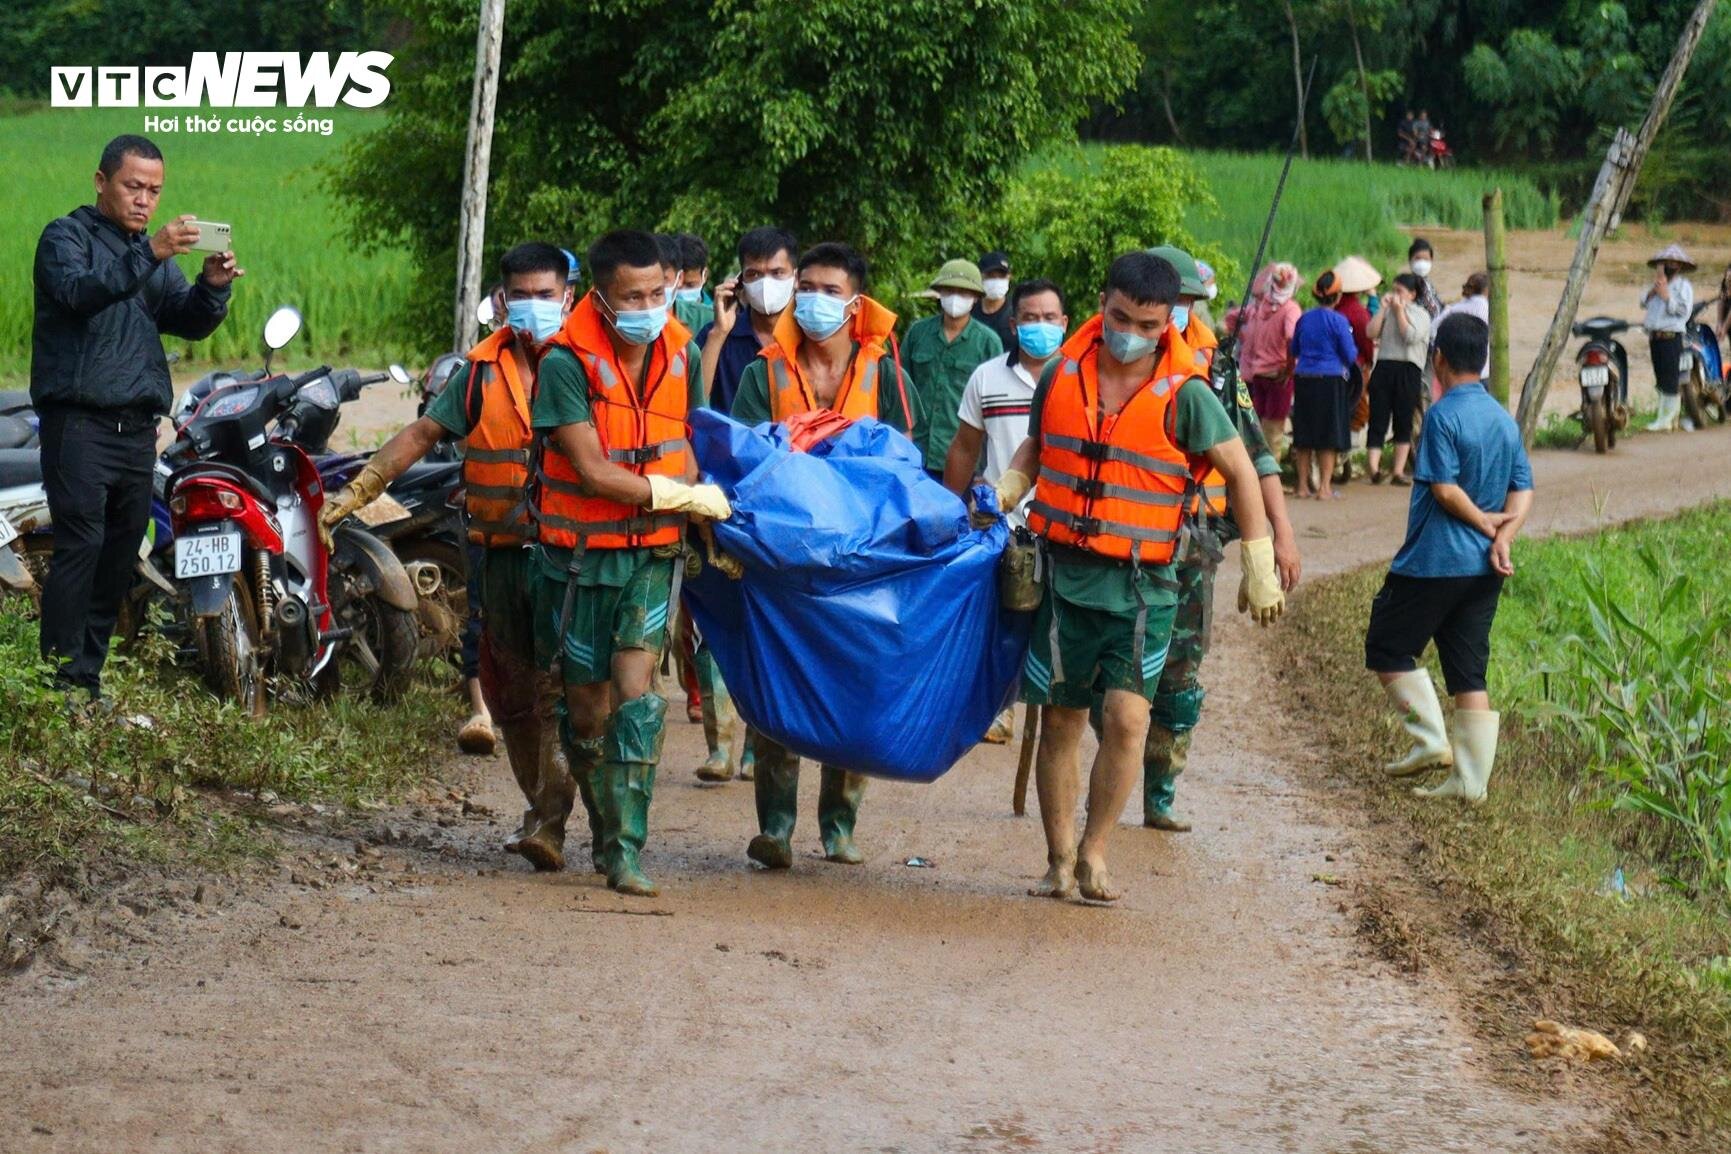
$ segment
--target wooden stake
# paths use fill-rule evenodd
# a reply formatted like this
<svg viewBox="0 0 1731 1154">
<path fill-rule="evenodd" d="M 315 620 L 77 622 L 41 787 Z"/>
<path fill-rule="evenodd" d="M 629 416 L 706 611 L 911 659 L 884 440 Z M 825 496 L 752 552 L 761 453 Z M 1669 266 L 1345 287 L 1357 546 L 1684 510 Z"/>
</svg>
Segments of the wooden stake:
<svg viewBox="0 0 1731 1154">
<path fill-rule="evenodd" d="M 1636 183 L 1644 159 L 1665 118 L 1717 0 L 1700 0 L 1682 32 L 1676 49 L 1660 81 L 1638 136 L 1631 136 L 1626 129 L 1618 128 L 1581 218 L 1580 235 L 1558 308 L 1524 383 L 1517 416 L 1525 445 L 1531 447 L 1554 369 L 1570 333 L 1579 302 L 1605 234 L 1618 223 Z"/>
<path fill-rule="evenodd" d="M 1030 704 L 1026 707 L 1023 738 L 1013 796 L 1013 811 L 1016 816 L 1025 816 L 1028 786 L 1038 743 L 1039 724 L 1042 707 Z"/>
<path fill-rule="evenodd" d="M 1505 226 L 1502 189 L 1498 188 L 1485 196 L 1483 201 L 1487 264 L 1489 279 L 1490 341 L 1490 392 L 1507 409 L 1509 401 L 1509 334 L 1508 281 L 1506 261 Z"/>
<path fill-rule="evenodd" d="M 502 45 L 502 35 L 505 0 L 480 0 L 475 71 L 463 175 L 457 249 L 454 351 L 464 352 L 476 343 L 478 327 L 476 312 L 481 296 L 482 262 L 490 157 Z"/>
</svg>

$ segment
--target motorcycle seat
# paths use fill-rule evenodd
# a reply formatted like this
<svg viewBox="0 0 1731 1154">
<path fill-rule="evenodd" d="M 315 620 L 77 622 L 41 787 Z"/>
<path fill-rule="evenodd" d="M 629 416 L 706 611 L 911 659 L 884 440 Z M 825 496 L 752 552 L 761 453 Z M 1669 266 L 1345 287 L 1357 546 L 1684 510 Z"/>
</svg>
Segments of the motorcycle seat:
<svg viewBox="0 0 1731 1154">
<path fill-rule="evenodd" d="M 0 390 L 0 414 L 13 414 L 34 409 L 28 390 Z"/>
<path fill-rule="evenodd" d="M 40 484 L 43 478 L 39 449 L 0 449 L 0 489 L 27 485 Z"/>
<path fill-rule="evenodd" d="M 222 462 L 205 461 L 191 464 L 176 474 L 169 484 L 170 490 L 176 490 L 187 481 L 199 476 L 213 476 L 220 477 L 245 489 L 265 504 L 268 508 L 274 506 L 275 498 L 261 482 L 245 471 Z"/>
<path fill-rule="evenodd" d="M 1607 339 L 1635 327 L 1632 322 L 1610 317 L 1598 316 L 1578 322 L 1571 327 L 1574 335 L 1591 339 Z"/>
<path fill-rule="evenodd" d="M 412 491 L 444 485 L 454 485 L 462 473 L 462 463 L 457 461 L 421 460 L 410 466 L 388 487 L 392 490 Z"/>
<path fill-rule="evenodd" d="M 0 415 L 0 449 L 21 449 L 36 445 L 37 432 L 29 423 L 17 417 L 6 415 Z"/>
</svg>

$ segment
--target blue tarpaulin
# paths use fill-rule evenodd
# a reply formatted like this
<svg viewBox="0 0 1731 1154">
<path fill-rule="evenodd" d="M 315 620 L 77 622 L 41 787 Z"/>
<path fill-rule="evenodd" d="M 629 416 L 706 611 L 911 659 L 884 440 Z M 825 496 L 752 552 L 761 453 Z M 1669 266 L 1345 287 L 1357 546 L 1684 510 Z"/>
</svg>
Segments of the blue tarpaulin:
<svg viewBox="0 0 1731 1154">
<path fill-rule="evenodd" d="M 806 452 L 793 451 L 782 425 L 747 427 L 706 409 L 691 416 L 693 450 L 703 472 L 729 496 L 734 516 L 713 526 L 717 548 L 744 563 L 745 575 L 736 581 L 710 567 L 686 585 L 685 603 L 714 656 L 741 715 L 748 723 L 803 756 L 879 777 L 926 783 L 945 773 L 977 741 L 1014 694 L 1032 615 L 1000 611 L 996 567 L 1009 535 L 1001 520 L 986 530 L 972 530 L 964 503 L 923 471 L 921 452 L 903 435 L 872 419 L 863 419 Z M 977 492 L 990 505 L 991 491 L 983 486 Z"/>
</svg>

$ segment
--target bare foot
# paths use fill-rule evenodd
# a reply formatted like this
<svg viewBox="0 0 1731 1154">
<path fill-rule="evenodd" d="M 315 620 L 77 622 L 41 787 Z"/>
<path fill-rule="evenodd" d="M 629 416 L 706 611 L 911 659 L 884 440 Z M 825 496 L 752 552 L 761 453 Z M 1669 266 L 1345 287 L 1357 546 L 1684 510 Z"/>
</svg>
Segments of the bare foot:
<svg viewBox="0 0 1731 1154">
<path fill-rule="evenodd" d="M 1118 900 L 1122 895 L 1123 891 L 1115 887 L 1104 865 L 1094 865 L 1085 860 L 1079 860 L 1075 867 L 1075 877 L 1081 896 L 1088 901 L 1101 902 L 1110 902 Z"/>
<path fill-rule="evenodd" d="M 1072 862 L 1061 861 L 1052 863 L 1044 876 L 1038 884 L 1027 891 L 1031 896 L 1067 899 L 1074 895 L 1076 887 L 1075 869 Z"/>
</svg>

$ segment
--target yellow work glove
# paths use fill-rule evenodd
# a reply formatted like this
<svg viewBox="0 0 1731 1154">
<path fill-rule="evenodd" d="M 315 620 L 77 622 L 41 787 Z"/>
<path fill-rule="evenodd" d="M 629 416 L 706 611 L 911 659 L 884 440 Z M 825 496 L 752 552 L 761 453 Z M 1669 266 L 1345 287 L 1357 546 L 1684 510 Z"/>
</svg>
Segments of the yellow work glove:
<svg viewBox="0 0 1731 1154">
<path fill-rule="evenodd" d="M 651 501 L 649 507 L 651 511 L 681 511 L 701 519 L 721 521 L 731 516 L 731 507 L 721 488 L 712 484 L 687 485 L 664 475 L 654 474 L 647 477 L 651 490 Z"/>
<path fill-rule="evenodd" d="M 388 480 L 373 462 L 369 461 L 347 487 L 327 499 L 319 513 L 319 534 L 328 552 L 333 546 L 332 532 L 343 520 L 379 497 L 386 489 Z"/>
<path fill-rule="evenodd" d="M 1007 514 L 1014 510 L 1032 486 L 1030 478 L 1020 470 L 1006 469 L 995 486 L 996 495 L 1000 511 Z"/>
<path fill-rule="evenodd" d="M 1238 608 L 1240 612 L 1248 612 L 1258 624 L 1267 626 L 1283 614 L 1285 601 L 1275 564 L 1272 537 L 1240 541 L 1242 578 L 1238 596 Z"/>
</svg>

